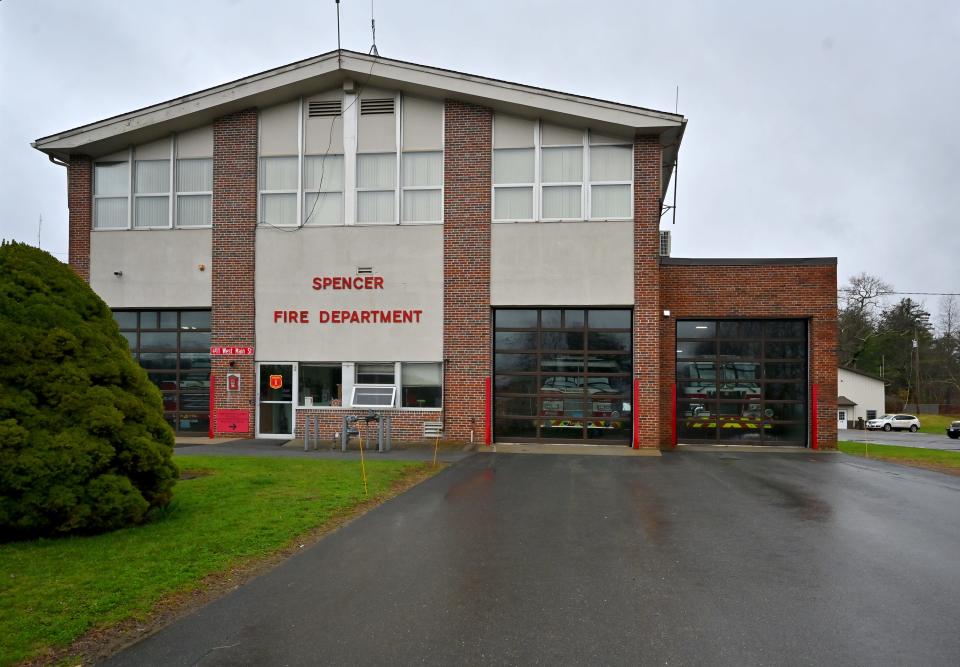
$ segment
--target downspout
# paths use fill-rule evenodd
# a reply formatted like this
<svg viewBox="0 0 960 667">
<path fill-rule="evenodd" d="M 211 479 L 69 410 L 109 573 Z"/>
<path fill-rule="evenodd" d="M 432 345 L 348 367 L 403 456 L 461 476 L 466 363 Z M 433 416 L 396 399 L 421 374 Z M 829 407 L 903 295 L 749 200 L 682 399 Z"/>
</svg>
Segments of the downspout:
<svg viewBox="0 0 960 667">
<path fill-rule="evenodd" d="M 69 163 L 63 161 L 52 154 L 48 154 L 48 158 L 51 163 L 64 167 L 69 167 Z"/>
</svg>

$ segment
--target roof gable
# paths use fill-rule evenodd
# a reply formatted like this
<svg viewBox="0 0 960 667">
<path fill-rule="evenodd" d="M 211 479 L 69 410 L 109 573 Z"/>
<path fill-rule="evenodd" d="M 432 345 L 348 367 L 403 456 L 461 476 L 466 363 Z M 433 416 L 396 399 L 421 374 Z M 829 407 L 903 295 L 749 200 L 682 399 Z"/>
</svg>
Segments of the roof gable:
<svg viewBox="0 0 960 667">
<path fill-rule="evenodd" d="M 686 120 L 680 115 L 472 75 L 344 50 L 330 52 L 157 104 L 37 139 L 32 146 L 49 155 L 63 159 L 74 153 L 103 154 L 211 122 L 218 117 L 247 108 L 271 106 L 297 97 L 340 86 L 347 80 L 365 85 L 398 89 L 408 93 L 432 97 L 453 98 L 493 108 L 506 113 L 540 117 L 559 124 L 587 125 L 614 133 L 652 134 L 661 136 L 661 143 L 672 152 L 676 152 Z"/>
</svg>

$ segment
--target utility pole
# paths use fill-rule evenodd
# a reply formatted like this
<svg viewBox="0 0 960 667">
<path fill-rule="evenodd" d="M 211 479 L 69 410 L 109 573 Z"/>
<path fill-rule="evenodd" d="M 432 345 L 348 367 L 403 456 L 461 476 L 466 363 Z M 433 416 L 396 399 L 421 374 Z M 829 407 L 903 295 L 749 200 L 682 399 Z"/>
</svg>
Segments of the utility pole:
<svg viewBox="0 0 960 667">
<path fill-rule="evenodd" d="M 42 214 L 40 214 L 38 224 L 38 237 L 37 248 L 41 250 L 41 240 L 42 218 Z"/>
<path fill-rule="evenodd" d="M 917 329 L 915 328 L 913 343 L 913 347 L 915 351 L 915 392 L 917 412 L 920 412 L 920 403 L 921 399 L 920 388 L 920 368 L 919 345 L 919 341 Z"/>
</svg>

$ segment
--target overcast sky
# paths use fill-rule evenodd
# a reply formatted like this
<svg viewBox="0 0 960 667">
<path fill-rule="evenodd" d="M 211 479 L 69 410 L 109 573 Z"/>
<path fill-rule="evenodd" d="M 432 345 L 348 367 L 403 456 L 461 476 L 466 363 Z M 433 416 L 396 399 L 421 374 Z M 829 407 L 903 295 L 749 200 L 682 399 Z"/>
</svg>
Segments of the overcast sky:
<svg viewBox="0 0 960 667">
<path fill-rule="evenodd" d="M 960 293 L 960 2 L 869 2 L 805 0 L 801 2 L 654 2 L 593 0 L 589 2 L 497 0 L 467 3 L 438 0 L 376 0 L 377 46 L 383 56 L 673 112 L 677 85 L 680 111 L 690 120 L 680 153 L 680 172 L 673 255 L 687 257 L 838 256 L 840 282 L 861 271 L 877 274 L 901 290 Z M 36 243 L 38 218 L 43 215 L 42 247 L 67 259 L 66 171 L 29 146 L 36 138 L 209 87 L 337 48 L 334 0 L 166 0 L 162 3 L 131 0 L 1 0 L 0 19 L 0 236 Z M 370 0 L 342 0 L 342 47 L 366 52 L 370 46 Z M 937 298 L 925 299 L 935 313 Z"/>
</svg>

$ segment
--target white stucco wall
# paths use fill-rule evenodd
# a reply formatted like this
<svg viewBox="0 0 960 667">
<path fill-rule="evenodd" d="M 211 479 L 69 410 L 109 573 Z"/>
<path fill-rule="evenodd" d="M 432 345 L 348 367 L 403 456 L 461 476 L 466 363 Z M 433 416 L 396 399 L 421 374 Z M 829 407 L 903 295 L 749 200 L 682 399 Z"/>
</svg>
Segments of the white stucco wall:
<svg viewBox="0 0 960 667">
<path fill-rule="evenodd" d="M 111 308 L 150 308 L 211 307 L 211 229 L 192 229 L 95 231 L 91 232 L 90 263 L 90 285 Z M 122 272 L 122 276 L 115 276 L 116 271 Z"/>
<path fill-rule="evenodd" d="M 633 289 L 633 240 L 632 221 L 617 222 L 522 223 L 493 224 L 491 255 L 491 301 L 494 306 L 525 305 L 632 305 L 634 300 Z"/>
<path fill-rule="evenodd" d="M 262 227 L 257 230 L 256 255 L 256 356 L 258 361 L 441 361 L 443 352 L 443 229 L 441 225 L 399 226 L 306 227 L 294 232 Z M 374 310 L 421 310 L 420 322 L 403 324 L 357 323 L 319 323 L 319 310 Z M 313 278 L 319 276 L 357 276 L 357 267 L 373 267 L 372 276 L 383 277 L 383 289 L 363 290 L 313 290 Z M 310 323 L 304 324 L 274 322 L 276 310 L 308 310 Z"/>
<path fill-rule="evenodd" d="M 847 407 L 849 421 L 855 421 L 859 418 L 867 419 L 866 410 L 875 410 L 878 416 L 884 414 L 885 400 L 885 393 L 883 381 L 852 372 L 841 368 L 838 372 L 838 394 L 847 397 L 858 405 Z"/>
</svg>

